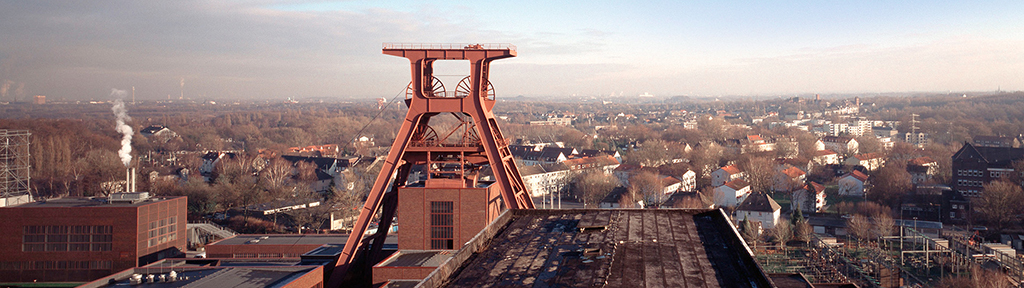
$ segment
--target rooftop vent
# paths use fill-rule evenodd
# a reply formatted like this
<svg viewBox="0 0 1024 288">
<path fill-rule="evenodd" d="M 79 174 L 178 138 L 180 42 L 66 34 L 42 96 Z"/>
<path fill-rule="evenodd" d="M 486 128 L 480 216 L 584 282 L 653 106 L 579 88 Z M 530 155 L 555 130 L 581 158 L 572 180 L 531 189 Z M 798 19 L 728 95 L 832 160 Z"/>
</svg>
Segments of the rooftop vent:
<svg viewBox="0 0 1024 288">
<path fill-rule="evenodd" d="M 150 198 L 149 192 L 135 192 L 133 193 L 112 193 L 108 198 L 109 203 L 130 203 L 132 204 L 140 202 Z"/>
</svg>

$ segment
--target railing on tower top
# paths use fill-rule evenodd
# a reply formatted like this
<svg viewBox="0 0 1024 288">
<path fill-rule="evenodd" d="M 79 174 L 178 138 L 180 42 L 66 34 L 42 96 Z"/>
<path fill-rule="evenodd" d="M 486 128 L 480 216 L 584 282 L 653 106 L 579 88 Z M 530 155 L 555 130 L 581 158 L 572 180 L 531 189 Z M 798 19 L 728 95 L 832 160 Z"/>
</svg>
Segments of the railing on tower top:
<svg viewBox="0 0 1024 288">
<path fill-rule="evenodd" d="M 516 51 L 516 46 L 508 43 L 383 43 L 383 49 L 415 49 L 438 50 L 475 50 L 506 50 Z"/>
</svg>

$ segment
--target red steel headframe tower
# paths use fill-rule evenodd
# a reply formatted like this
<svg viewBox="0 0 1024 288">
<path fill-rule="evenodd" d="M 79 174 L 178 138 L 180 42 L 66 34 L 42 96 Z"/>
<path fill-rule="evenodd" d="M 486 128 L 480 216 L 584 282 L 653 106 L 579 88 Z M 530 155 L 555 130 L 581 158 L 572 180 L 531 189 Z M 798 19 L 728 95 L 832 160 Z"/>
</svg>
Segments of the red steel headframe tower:
<svg viewBox="0 0 1024 288">
<path fill-rule="evenodd" d="M 497 125 L 492 110 L 495 103 L 494 91 L 488 79 L 490 63 L 495 60 L 517 56 L 515 46 L 506 44 L 383 44 L 383 54 L 409 58 L 412 78 L 405 100 L 409 110 L 378 175 L 329 280 L 328 287 L 339 287 L 348 273 L 367 270 L 368 264 L 380 250 L 397 208 L 397 188 L 407 183 L 410 170 L 415 164 L 425 169 L 425 187 L 450 188 L 471 188 L 477 186 L 478 170 L 488 164 L 494 175 L 494 185 L 498 185 L 502 204 L 510 209 L 533 209 L 534 205 L 527 191 L 506 141 Z M 443 84 L 433 74 L 433 63 L 438 60 L 469 60 L 471 68 L 470 75 L 461 80 L 454 91 L 446 91 Z M 454 115 L 460 123 L 452 131 L 437 131 L 429 125 L 431 118 L 443 113 Z M 367 237 L 363 237 L 378 209 L 381 209 L 378 233 Z"/>
</svg>

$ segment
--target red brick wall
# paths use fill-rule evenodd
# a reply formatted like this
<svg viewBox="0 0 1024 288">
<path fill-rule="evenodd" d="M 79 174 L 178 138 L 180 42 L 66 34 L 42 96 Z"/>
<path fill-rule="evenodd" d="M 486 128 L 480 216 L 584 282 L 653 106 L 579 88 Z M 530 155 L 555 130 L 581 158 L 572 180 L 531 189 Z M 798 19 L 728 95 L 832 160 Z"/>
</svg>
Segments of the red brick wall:
<svg viewBox="0 0 1024 288">
<path fill-rule="evenodd" d="M 283 288 L 304 288 L 319 287 L 323 287 L 324 274 L 324 270 L 323 266 L 320 266 L 311 271 L 305 274 L 301 277 L 284 285 Z"/>
<path fill-rule="evenodd" d="M 497 218 L 500 195 L 499 189 L 495 184 L 488 188 L 399 188 L 399 206 L 398 211 L 399 233 L 399 249 L 410 250 L 430 250 L 430 201 L 454 201 L 454 249 L 459 249 L 493 220 Z"/>
<path fill-rule="evenodd" d="M 151 205 L 123 207 L 105 206 L 70 207 L 10 207 L 0 208 L 0 248 L 0 280 L 15 282 L 89 281 L 136 266 L 142 252 L 176 246 L 183 251 L 185 247 L 185 196 L 167 201 L 158 202 L 153 204 L 167 203 L 167 207 L 179 207 L 175 211 L 181 214 L 177 233 L 180 233 L 179 241 L 170 242 L 153 249 L 145 249 L 139 246 L 140 208 Z M 77 226 L 75 225 L 102 226 L 112 226 L 112 238 L 110 251 L 49 251 L 23 252 L 24 226 Z M 71 266 L 70 261 L 89 261 L 89 267 L 94 267 L 93 261 L 110 263 L 110 268 L 86 269 L 76 269 L 58 265 L 64 263 Z M 44 269 L 36 269 L 36 265 L 40 265 Z"/>
<path fill-rule="evenodd" d="M 222 245 L 215 244 L 204 247 L 208 258 L 234 258 L 234 254 L 254 254 L 254 257 L 237 257 L 240 258 L 284 258 L 285 255 L 292 254 L 291 258 L 296 258 L 300 255 L 322 246 L 322 244 L 296 245 L 268 245 L 252 244 L 230 245 Z M 278 257 L 259 257 L 260 254 L 278 254 L 283 255 Z"/>
<path fill-rule="evenodd" d="M 422 279 L 424 279 L 438 267 L 373 267 L 372 274 L 372 284 L 375 286 L 391 280 Z"/>
</svg>

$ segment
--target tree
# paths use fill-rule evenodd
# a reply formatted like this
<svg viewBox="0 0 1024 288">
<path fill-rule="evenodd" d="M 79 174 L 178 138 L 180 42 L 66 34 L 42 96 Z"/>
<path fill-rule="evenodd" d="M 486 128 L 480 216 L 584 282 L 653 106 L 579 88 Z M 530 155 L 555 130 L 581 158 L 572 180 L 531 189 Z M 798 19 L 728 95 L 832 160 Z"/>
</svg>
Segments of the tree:
<svg viewBox="0 0 1024 288">
<path fill-rule="evenodd" d="M 878 213 L 873 215 L 875 227 L 875 233 L 880 237 L 884 237 L 892 235 L 892 232 L 895 227 L 895 223 L 891 216 L 887 213 L 883 212 Z"/>
<path fill-rule="evenodd" d="M 880 203 L 890 207 L 894 207 L 899 204 L 899 201 L 903 195 L 912 188 L 911 180 L 911 176 L 906 170 L 905 162 L 891 161 L 874 173 L 870 182 L 872 186 L 868 191 L 867 196 L 868 200 Z"/>
<path fill-rule="evenodd" d="M 575 191 L 576 195 L 583 203 L 585 208 L 596 208 L 598 203 L 614 189 L 618 185 L 618 181 L 614 177 L 599 171 L 594 171 L 578 175 L 575 180 Z"/>
<path fill-rule="evenodd" d="M 982 220 L 998 231 L 1000 231 L 1010 226 L 1015 216 L 1021 213 L 1022 209 L 1020 204 L 1024 197 L 1024 192 L 1021 187 L 1009 182 L 998 180 L 984 185 L 984 191 L 981 196 L 976 207 Z"/>
<path fill-rule="evenodd" d="M 793 229 L 794 239 L 805 243 L 809 242 L 811 233 L 813 233 L 813 229 L 809 223 L 805 220 L 794 225 Z"/>
<path fill-rule="evenodd" d="M 793 238 L 792 228 L 791 224 L 787 221 L 780 221 L 773 227 L 771 237 L 776 241 L 780 248 L 785 249 L 786 242 Z"/>
<path fill-rule="evenodd" d="M 870 222 L 864 215 L 857 214 L 847 221 L 847 226 L 849 229 L 850 233 L 858 239 L 858 243 L 872 238 L 872 227 Z"/>
<path fill-rule="evenodd" d="M 642 199 L 645 203 L 644 207 L 655 207 L 666 200 L 667 200 L 667 196 L 663 193 L 664 187 L 658 174 L 648 171 L 640 171 L 630 176 L 628 189 L 631 199 L 637 200 Z"/>
<path fill-rule="evenodd" d="M 794 208 L 792 213 L 791 216 L 791 224 L 796 225 L 805 221 L 805 219 L 799 206 L 799 204 L 797 204 Z"/>
<path fill-rule="evenodd" d="M 744 217 L 739 224 L 740 232 L 742 237 L 749 243 L 756 244 L 757 240 L 759 236 L 756 227 L 754 227 L 753 223 L 748 220 L 747 216 Z"/>
<path fill-rule="evenodd" d="M 776 173 L 775 168 L 775 164 L 772 160 L 762 157 L 757 157 L 751 156 L 741 160 L 739 167 L 744 173 L 746 175 L 746 179 L 751 186 L 751 192 L 763 192 L 768 193 L 772 192 L 773 180 Z"/>
</svg>

